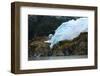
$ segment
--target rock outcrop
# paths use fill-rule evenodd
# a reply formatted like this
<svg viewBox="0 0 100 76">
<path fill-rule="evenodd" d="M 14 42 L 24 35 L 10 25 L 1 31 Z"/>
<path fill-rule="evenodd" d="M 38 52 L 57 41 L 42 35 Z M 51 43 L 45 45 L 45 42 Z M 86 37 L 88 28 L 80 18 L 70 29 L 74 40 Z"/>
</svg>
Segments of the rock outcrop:
<svg viewBox="0 0 100 76">
<path fill-rule="evenodd" d="M 44 37 L 36 37 L 32 40 L 29 41 L 29 43 L 28 54 L 29 58 L 35 57 L 33 58 L 37 57 L 41 57 L 56 56 L 64 56 L 79 55 L 87 55 L 88 53 L 88 33 L 81 33 L 79 36 L 71 41 L 67 41 L 67 40 L 59 42 L 58 44 L 54 45 L 54 46 L 51 50 L 49 46 L 51 44 L 45 43 L 43 42 L 46 40 L 48 40 L 48 37 L 42 36 Z"/>
</svg>

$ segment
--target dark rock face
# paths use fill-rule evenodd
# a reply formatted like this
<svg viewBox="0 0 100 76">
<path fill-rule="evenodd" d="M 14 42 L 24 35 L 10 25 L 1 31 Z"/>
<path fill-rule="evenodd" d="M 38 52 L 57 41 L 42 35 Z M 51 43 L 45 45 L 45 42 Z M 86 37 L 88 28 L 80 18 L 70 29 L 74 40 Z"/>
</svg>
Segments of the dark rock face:
<svg viewBox="0 0 100 76">
<path fill-rule="evenodd" d="M 87 33 L 83 33 L 78 37 L 79 38 L 75 40 L 77 41 L 73 44 L 72 48 L 75 49 L 74 53 L 72 54 L 79 55 L 87 55 L 88 53 L 88 34 Z"/>
<path fill-rule="evenodd" d="M 28 35 L 29 40 L 30 40 L 36 36 L 48 36 L 50 34 L 54 34 L 54 33 L 58 26 L 59 26 L 64 22 L 74 19 L 75 20 L 81 17 L 77 17 L 65 16 L 46 16 L 38 15 L 40 16 L 36 15 L 29 15 L 28 18 L 28 31 L 29 37 Z"/>
<path fill-rule="evenodd" d="M 32 40 L 29 41 L 28 56 L 30 57 L 28 58 L 35 57 L 33 58 L 37 57 L 41 57 L 56 56 L 64 56 L 79 55 L 87 55 L 88 53 L 88 39 L 87 41 L 88 37 L 88 33 L 81 33 L 78 37 L 71 41 L 67 41 L 66 39 L 66 41 L 62 41 L 55 45 L 54 45 L 53 49 L 50 49 L 49 45 L 51 45 L 43 42 L 49 39 L 47 38 L 49 37 L 44 36 L 40 37 L 37 37 Z"/>
<path fill-rule="evenodd" d="M 29 57 L 33 56 L 36 57 L 44 56 L 48 56 L 49 50 L 50 52 L 49 44 L 45 44 L 44 41 L 46 38 L 47 37 L 39 37 L 35 39 L 31 41 L 30 40 L 29 47 Z"/>
</svg>

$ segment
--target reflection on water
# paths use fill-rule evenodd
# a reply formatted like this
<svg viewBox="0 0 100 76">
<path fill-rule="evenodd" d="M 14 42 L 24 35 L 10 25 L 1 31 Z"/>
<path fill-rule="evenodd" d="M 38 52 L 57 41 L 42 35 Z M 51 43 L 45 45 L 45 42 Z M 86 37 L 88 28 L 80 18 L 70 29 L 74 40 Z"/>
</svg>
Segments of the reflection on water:
<svg viewBox="0 0 100 76">
<path fill-rule="evenodd" d="M 60 56 L 56 57 L 58 56 L 50 57 L 31 57 L 28 59 L 29 61 L 32 60 L 50 60 L 63 59 L 79 59 L 84 58 L 88 58 L 88 56 L 86 55 L 82 55 L 78 56 L 72 55 L 74 56 Z"/>
</svg>

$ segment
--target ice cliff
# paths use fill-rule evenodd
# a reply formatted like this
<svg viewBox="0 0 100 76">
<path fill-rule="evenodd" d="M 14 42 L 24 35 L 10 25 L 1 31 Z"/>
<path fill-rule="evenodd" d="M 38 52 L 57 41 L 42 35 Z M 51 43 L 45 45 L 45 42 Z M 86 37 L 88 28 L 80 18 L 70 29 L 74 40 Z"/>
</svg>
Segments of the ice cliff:
<svg viewBox="0 0 100 76">
<path fill-rule="evenodd" d="M 88 32 L 88 18 L 80 18 L 76 20 L 72 20 L 65 22 L 64 22 L 56 29 L 54 35 L 51 37 L 52 38 L 44 42 L 46 43 L 50 43 L 50 48 L 54 48 L 52 47 L 60 41 L 67 40 L 72 40 L 80 35 L 80 33 L 84 32 Z M 51 34 L 50 33 L 50 35 L 51 35 Z"/>
</svg>

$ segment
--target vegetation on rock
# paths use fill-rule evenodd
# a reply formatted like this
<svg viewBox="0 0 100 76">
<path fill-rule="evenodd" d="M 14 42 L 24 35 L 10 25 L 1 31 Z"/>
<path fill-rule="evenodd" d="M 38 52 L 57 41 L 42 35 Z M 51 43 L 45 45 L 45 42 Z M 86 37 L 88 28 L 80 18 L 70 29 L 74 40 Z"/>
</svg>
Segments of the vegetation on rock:
<svg viewBox="0 0 100 76">
<path fill-rule="evenodd" d="M 87 55 L 88 53 L 87 54 L 88 50 L 87 48 L 88 46 L 87 40 L 88 38 L 87 39 L 88 34 L 86 33 L 81 33 L 79 36 L 71 41 L 67 41 L 67 40 L 59 42 L 58 44 L 54 45 L 54 46 L 51 50 L 49 46 L 51 44 L 44 43 L 44 41 L 48 38 L 46 37 L 39 37 L 35 38 L 29 42 L 29 57 L 41 57 L 56 56 L 64 56 L 79 55 Z"/>
</svg>

